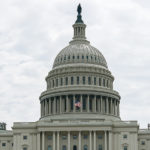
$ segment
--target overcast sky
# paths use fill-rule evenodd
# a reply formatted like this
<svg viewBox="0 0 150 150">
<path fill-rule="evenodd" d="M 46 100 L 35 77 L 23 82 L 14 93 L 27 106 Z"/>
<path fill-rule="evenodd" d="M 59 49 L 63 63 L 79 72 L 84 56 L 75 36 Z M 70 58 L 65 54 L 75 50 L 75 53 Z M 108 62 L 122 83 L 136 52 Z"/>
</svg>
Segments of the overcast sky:
<svg viewBox="0 0 150 150">
<path fill-rule="evenodd" d="M 147 124 L 150 123 L 150 0 L 65 0 L 1 0 L 0 3 L 0 121 L 7 123 L 8 130 L 12 128 L 13 122 L 18 122 L 37 121 L 40 116 L 39 96 L 46 88 L 45 78 L 52 67 L 54 59 L 60 50 L 65 47 L 72 38 L 73 32 L 72 26 L 76 19 L 76 8 L 80 1 L 83 9 L 83 19 L 87 26 L 87 37 L 91 44 L 100 50 L 106 59 L 110 70 L 115 77 L 114 85 L 114 89 L 120 93 L 121 97 L 121 103 L 120 108 L 122 120 L 137 120 L 140 125 L 140 128 L 147 128 Z"/>
</svg>

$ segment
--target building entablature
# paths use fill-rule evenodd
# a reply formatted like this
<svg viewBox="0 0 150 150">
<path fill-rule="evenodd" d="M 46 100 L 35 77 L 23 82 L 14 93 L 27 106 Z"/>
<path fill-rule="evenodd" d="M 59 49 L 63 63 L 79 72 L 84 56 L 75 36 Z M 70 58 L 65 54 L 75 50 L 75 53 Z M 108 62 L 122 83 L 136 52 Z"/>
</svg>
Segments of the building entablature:
<svg viewBox="0 0 150 150">
<path fill-rule="evenodd" d="M 91 86 L 87 86 L 83 87 L 84 86 L 79 86 L 69 87 L 70 86 L 62 88 L 57 88 L 57 91 L 56 89 L 48 91 L 46 91 L 42 92 L 41 96 L 40 97 L 40 101 L 41 101 L 47 98 L 52 97 L 58 96 L 69 95 L 92 95 L 99 96 L 110 97 L 118 100 L 118 101 L 120 100 L 120 96 L 118 92 L 116 91 L 102 88 L 98 88 L 94 87 L 91 89 Z"/>
</svg>

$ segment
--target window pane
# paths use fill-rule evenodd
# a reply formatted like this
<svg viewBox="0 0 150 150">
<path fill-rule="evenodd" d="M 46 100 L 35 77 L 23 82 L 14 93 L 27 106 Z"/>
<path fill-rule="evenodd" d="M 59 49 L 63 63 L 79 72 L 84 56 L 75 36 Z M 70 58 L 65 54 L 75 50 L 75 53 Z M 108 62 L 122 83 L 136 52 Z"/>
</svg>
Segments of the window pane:
<svg viewBox="0 0 150 150">
<path fill-rule="evenodd" d="M 99 86 L 101 86 L 101 78 L 99 78 Z"/>
<path fill-rule="evenodd" d="M 74 83 L 74 79 L 75 78 L 71 77 L 71 85 L 75 84 Z"/>
<path fill-rule="evenodd" d="M 84 145 L 84 150 L 88 150 L 88 146 L 86 145 Z"/>
<path fill-rule="evenodd" d="M 68 85 L 68 77 L 66 77 L 66 85 Z"/>
<path fill-rule="evenodd" d="M 26 140 L 27 138 L 27 136 L 23 136 L 23 139 Z"/>
<path fill-rule="evenodd" d="M 86 100 L 87 99 L 83 98 L 83 110 L 86 110 Z"/>
<path fill-rule="evenodd" d="M 77 84 L 79 84 L 79 77 L 77 77 Z"/>
<path fill-rule="evenodd" d="M 94 77 L 94 85 L 96 85 L 96 77 Z"/>
<path fill-rule="evenodd" d="M 2 146 L 5 147 L 6 145 L 6 143 L 2 143 Z"/>
<path fill-rule="evenodd" d="M 91 77 L 88 77 L 88 84 L 91 85 Z"/>
<path fill-rule="evenodd" d="M 85 84 L 85 77 L 83 77 L 83 84 Z"/>
</svg>

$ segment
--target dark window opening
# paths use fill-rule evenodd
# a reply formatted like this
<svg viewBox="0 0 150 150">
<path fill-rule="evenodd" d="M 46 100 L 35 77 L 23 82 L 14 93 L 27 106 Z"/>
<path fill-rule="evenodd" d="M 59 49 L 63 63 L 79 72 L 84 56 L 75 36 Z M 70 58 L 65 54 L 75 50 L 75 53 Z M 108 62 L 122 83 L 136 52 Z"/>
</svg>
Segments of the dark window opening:
<svg viewBox="0 0 150 150">
<path fill-rule="evenodd" d="M 85 84 L 85 77 L 83 77 L 83 84 Z"/>
<path fill-rule="evenodd" d="M 77 84 L 79 84 L 79 77 L 77 77 Z"/>
<path fill-rule="evenodd" d="M 74 83 L 74 79 L 75 78 L 71 77 L 71 85 L 75 84 Z"/>
<path fill-rule="evenodd" d="M 96 85 L 96 77 L 94 77 L 94 85 Z"/>
<path fill-rule="evenodd" d="M 68 85 L 68 77 L 66 77 L 66 85 Z"/>
<path fill-rule="evenodd" d="M 91 85 L 91 77 L 88 77 L 88 84 Z"/>
<path fill-rule="evenodd" d="M 86 100 L 87 99 L 83 98 L 83 110 L 86 110 Z"/>
<path fill-rule="evenodd" d="M 89 102 L 89 108 L 91 112 L 92 110 L 92 99 L 90 99 Z"/>
<path fill-rule="evenodd" d="M 61 87 L 63 84 L 63 78 L 61 78 Z"/>
</svg>

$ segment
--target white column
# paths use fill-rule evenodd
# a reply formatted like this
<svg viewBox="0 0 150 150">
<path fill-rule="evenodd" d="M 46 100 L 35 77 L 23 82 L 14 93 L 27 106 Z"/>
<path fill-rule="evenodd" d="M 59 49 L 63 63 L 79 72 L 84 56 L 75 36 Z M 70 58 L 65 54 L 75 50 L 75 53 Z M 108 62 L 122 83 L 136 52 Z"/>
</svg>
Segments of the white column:
<svg viewBox="0 0 150 150">
<path fill-rule="evenodd" d="M 79 150 L 81 150 L 81 131 L 79 131 Z"/>
<path fill-rule="evenodd" d="M 90 150 L 92 150 L 92 131 L 88 131 L 90 132 L 90 136 L 89 140 L 91 141 L 89 141 L 90 145 Z"/>
<path fill-rule="evenodd" d="M 42 150 L 45 150 L 45 132 L 42 132 Z"/>
<path fill-rule="evenodd" d="M 60 139 L 59 136 L 60 138 L 59 132 L 58 130 L 57 135 L 57 150 L 61 150 L 58 148 L 60 147 L 59 140 Z"/>
<path fill-rule="evenodd" d="M 108 108 L 109 109 L 108 103 L 109 105 L 108 101 L 108 97 L 106 97 L 106 111 L 107 115 L 109 112 Z"/>
<path fill-rule="evenodd" d="M 48 106 L 47 99 L 45 99 L 45 115 L 49 114 L 48 113 Z"/>
<path fill-rule="evenodd" d="M 75 105 L 75 95 L 73 95 L 73 111 L 74 113 L 76 108 Z"/>
<path fill-rule="evenodd" d="M 41 142 L 40 137 L 40 133 L 37 133 L 37 150 L 41 150 L 41 145 L 40 144 Z"/>
<path fill-rule="evenodd" d="M 51 98 L 49 98 L 49 114 L 51 114 Z"/>
<path fill-rule="evenodd" d="M 100 99 L 101 103 L 101 113 L 103 113 L 103 102 L 102 95 Z"/>
<path fill-rule="evenodd" d="M 67 105 L 66 103 L 67 107 L 67 112 L 70 112 L 69 108 L 70 104 L 69 106 L 69 99 L 67 94 L 66 96 L 66 101 Z"/>
<path fill-rule="evenodd" d="M 87 111 L 88 113 L 89 111 L 89 95 L 87 95 L 87 106 L 86 104 L 87 108 L 86 107 Z"/>
<path fill-rule="evenodd" d="M 83 112 L 83 98 L 81 94 L 80 96 L 80 102 L 81 106 L 80 107 L 80 111 Z"/>
<path fill-rule="evenodd" d="M 60 95 L 60 115 L 62 112 L 62 97 Z"/>
<path fill-rule="evenodd" d="M 111 114 L 113 114 L 112 105 L 112 97 L 111 100 Z"/>
<path fill-rule="evenodd" d="M 56 148 L 55 141 L 55 132 L 53 132 L 53 150 L 57 149 Z"/>
<path fill-rule="evenodd" d="M 96 94 L 94 97 L 94 103 L 93 101 L 94 105 L 93 110 L 92 112 L 96 112 Z"/>
<path fill-rule="evenodd" d="M 112 145 L 113 147 L 112 142 L 112 133 L 113 132 L 109 131 L 109 150 L 112 150 Z"/>
<path fill-rule="evenodd" d="M 107 148 L 107 131 L 105 131 L 105 150 L 109 150 Z"/>
<path fill-rule="evenodd" d="M 56 97 L 54 97 L 53 108 L 53 114 L 56 114 Z"/>
<path fill-rule="evenodd" d="M 70 150 L 70 131 L 68 131 L 68 150 Z"/>
<path fill-rule="evenodd" d="M 94 131 L 94 150 L 96 150 L 96 131 Z"/>
</svg>

